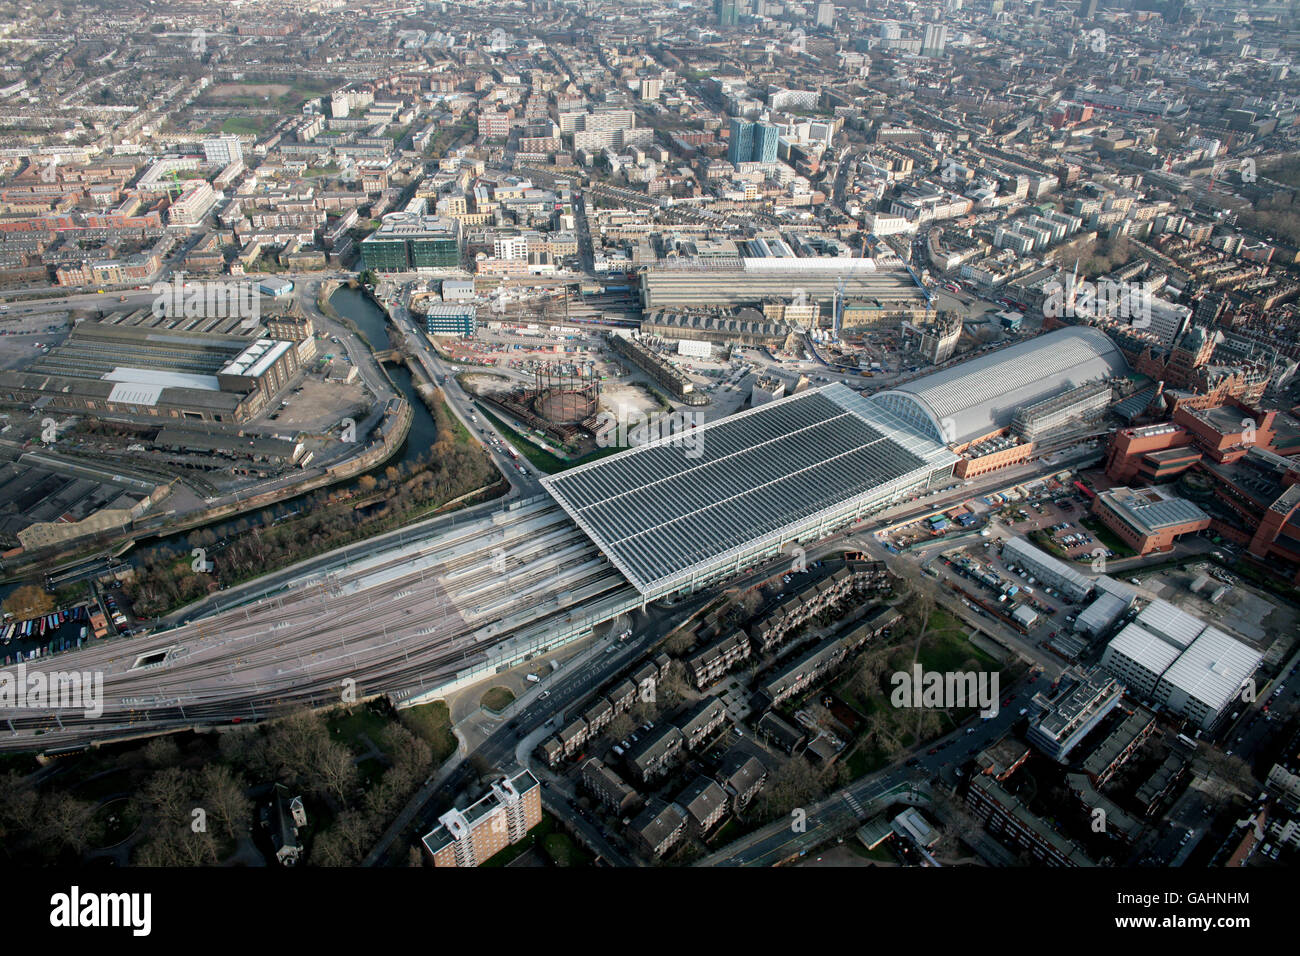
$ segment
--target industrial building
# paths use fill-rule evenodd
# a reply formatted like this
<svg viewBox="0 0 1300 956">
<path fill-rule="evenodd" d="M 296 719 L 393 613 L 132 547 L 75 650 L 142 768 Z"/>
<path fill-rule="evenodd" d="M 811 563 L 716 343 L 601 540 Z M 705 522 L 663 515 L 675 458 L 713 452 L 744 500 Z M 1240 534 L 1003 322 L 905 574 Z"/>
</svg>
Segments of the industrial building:
<svg viewBox="0 0 1300 956">
<path fill-rule="evenodd" d="M 1074 626 L 1075 631 L 1093 638 L 1098 637 L 1106 631 L 1125 613 L 1133 606 L 1137 593 L 1129 586 L 1103 574 L 1095 580 L 1096 597 L 1078 616 Z"/>
<path fill-rule="evenodd" d="M 1165 601 L 1155 599 L 1111 640 L 1102 656 L 1101 665 L 1127 684 L 1131 691 L 1208 731 L 1238 701 L 1242 690 L 1264 656 L 1254 648 Z"/>
<path fill-rule="evenodd" d="M 299 371 L 299 353 L 291 342 L 229 334 L 181 331 L 97 322 L 81 322 L 65 342 L 51 350 L 24 371 L 0 371 L 0 401 L 53 407 L 75 412 L 112 413 L 190 420 L 242 423 L 259 414 Z"/>
<path fill-rule="evenodd" d="M 776 349 L 783 347 L 791 331 L 789 326 L 782 322 L 765 321 L 761 313 L 744 310 L 734 317 L 714 314 L 662 310 L 646 315 L 639 328 L 643 335 L 653 335 L 681 341 L 700 341 L 718 345 L 743 345 Z"/>
<path fill-rule="evenodd" d="M 1023 567 L 1032 575 L 1047 586 L 1059 589 L 1064 597 L 1072 601 L 1081 601 L 1089 595 L 1093 588 L 1093 581 L 1065 563 L 1036 547 L 1023 537 L 1017 537 L 1006 540 L 1003 552 L 1004 561 Z"/>
<path fill-rule="evenodd" d="M 881 405 L 839 384 L 786 397 L 694 430 L 689 443 L 673 435 L 544 479 L 543 485 L 646 599 L 695 589 L 781 551 L 785 546 L 816 540 L 903 497 L 948 482 L 957 457 L 937 441 L 914 430 Z"/>
<path fill-rule="evenodd" d="M 838 296 L 846 304 L 844 327 L 850 325 L 848 304 L 861 302 L 873 307 L 863 319 L 863 324 L 872 324 L 887 317 L 895 321 L 923 321 L 931 311 L 925 294 L 904 269 L 878 269 L 873 259 L 840 257 L 794 258 L 787 257 L 757 258 L 728 257 L 716 259 L 674 259 L 642 271 L 641 280 L 642 301 L 646 312 L 661 309 L 760 307 L 766 302 L 796 300 L 826 305 L 823 314 L 829 315 Z"/>
<path fill-rule="evenodd" d="M 612 352 L 648 374 L 654 382 L 664 388 L 676 399 L 689 405 L 707 405 L 708 397 L 696 390 L 694 383 L 672 363 L 660 357 L 656 352 L 632 336 L 609 331 L 604 339 Z"/>
</svg>

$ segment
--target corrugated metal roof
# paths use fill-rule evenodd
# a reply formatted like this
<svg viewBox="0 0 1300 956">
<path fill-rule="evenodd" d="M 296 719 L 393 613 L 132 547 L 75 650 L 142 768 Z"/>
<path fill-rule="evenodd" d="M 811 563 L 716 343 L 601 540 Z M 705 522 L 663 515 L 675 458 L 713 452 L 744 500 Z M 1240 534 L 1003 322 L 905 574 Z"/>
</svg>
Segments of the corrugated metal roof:
<svg viewBox="0 0 1300 956">
<path fill-rule="evenodd" d="M 1150 632 L 1159 636 L 1179 648 L 1186 648 L 1205 627 L 1204 622 L 1162 599 L 1155 599 L 1138 616 L 1137 621 Z"/>
<path fill-rule="evenodd" d="M 1262 654 L 1217 628 L 1207 626 L 1203 631 L 1163 675 L 1162 682 L 1182 691 L 1190 697 L 1200 701 L 1211 711 L 1219 712 L 1241 691 L 1243 684 L 1253 673 L 1262 659 Z"/>
<path fill-rule="evenodd" d="M 1156 676 L 1162 674 L 1177 658 L 1180 652 L 1179 648 L 1143 628 L 1138 623 L 1130 623 L 1123 628 L 1109 644 L 1107 650 L 1110 653 L 1120 654 L 1136 663 Z"/>
<path fill-rule="evenodd" d="M 1121 352 L 1107 335 L 1094 327 L 1080 326 L 1060 329 L 959 364 L 879 394 L 896 402 L 913 402 L 932 418 L 939 435 L 955 443 L 963 443 L 1009 425 L 1018 409 L 1091 381 L 1126 375 L 1130 370 Z M 945 430 L 943 420 L 950 419 L 953 425 Z"/>
</svg>

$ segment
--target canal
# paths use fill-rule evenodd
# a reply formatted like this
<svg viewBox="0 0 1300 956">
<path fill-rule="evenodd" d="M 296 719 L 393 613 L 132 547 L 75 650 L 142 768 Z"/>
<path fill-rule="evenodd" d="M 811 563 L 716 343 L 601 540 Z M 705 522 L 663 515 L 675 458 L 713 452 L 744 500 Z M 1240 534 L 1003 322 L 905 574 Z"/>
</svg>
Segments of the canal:
<svg viewBox="0 0 1300 956">
<path fill-rule="evenodd" d="M 390 365 L 385 367 L 390 380 L 412 407 L 412 422 L 406 440 L 395 456 L 366 474 L 378 474 L 390 466 L 414 461 L 431 447 L 437 437 L 437 426 L 415 389 L 412 375 L 404 365 Z M 126 555 L 124 563 L 133 563 L 133 554 L 140 549 L 161 547 L 176 553 L 187 553 L 191 550 L 190 535 L 199 530 L 209 530 L 222 539 L 236 534 L 237 523 L 266 524 L 298 510 L 313 493 L 306 493 L 283 501 L 264 509 L 215 522 L 186 532 L 141 539 L 133 550 Z M 353 324 L 373 350 L 385 350 L 391 347 L 385 314 L 361 289 L 343 286 L 330 297 L 330 304 L 338 313 Z M 36 644 L 16 638 L 11 645 L 0 652 L 0 661 L 19 649 L 30 650 Z M 331 490 L 353 488 L 362 476 L 327 487 Z M 0 586 L 0 601 L 6 598 L 21 582 Z M 80 628 L 73 629 L 70 621 L 67 631 L 59 630 L 58 638 L 76 637 Z M 47 647 L 50 641 L 39 642 Z M 39 576 L 32 582 L 39 583 Z"/>
</svg>

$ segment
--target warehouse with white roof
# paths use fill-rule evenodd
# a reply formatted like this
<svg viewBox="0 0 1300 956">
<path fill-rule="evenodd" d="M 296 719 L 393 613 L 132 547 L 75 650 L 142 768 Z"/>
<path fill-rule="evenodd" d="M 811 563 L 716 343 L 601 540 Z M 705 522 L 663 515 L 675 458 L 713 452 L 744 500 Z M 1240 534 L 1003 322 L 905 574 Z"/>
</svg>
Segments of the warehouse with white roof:
<svg viewBox="0 0 1300 956">
<path fill-rule="evenodd" d="M 1154 600 L 1108 644 L 1100 664 L 1122 681 L 1132 692 L 1192 721 L 1202 729 L 1210 729 L 1240 699 L 1241 691 L 1262 660 L 1262 653 L 1244 642 L 1165 601 Z"/>
</svg>

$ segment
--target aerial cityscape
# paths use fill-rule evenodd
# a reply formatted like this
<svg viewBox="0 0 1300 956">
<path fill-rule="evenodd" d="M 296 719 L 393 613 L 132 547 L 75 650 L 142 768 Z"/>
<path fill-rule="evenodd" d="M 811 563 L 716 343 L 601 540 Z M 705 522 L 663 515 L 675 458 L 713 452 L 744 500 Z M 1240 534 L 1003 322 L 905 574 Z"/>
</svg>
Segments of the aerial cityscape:
<svg viewBox="0 0 1300 956">
<path fill-rule="evenodd" d="M 1300 0 L 488 0 L 0 1 L 0 850 L 10 868 L 1080 868 L 1268 871 L 1300 859 L 1300 71 Z M 75 885 L 50 916 L 53 925 L 99 925 Z M 1191 919 L 1246 919 L 1212 906 Z"/>
</svg>

